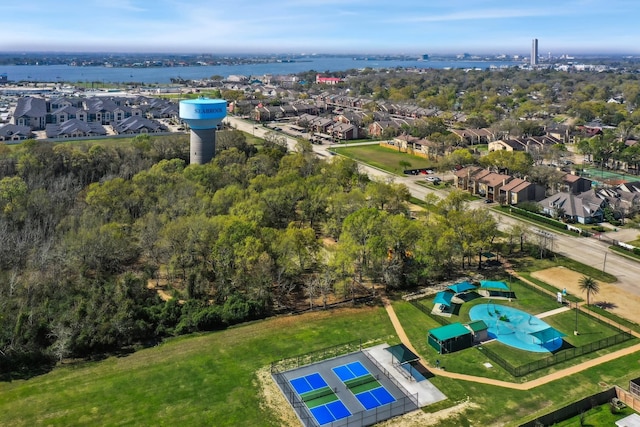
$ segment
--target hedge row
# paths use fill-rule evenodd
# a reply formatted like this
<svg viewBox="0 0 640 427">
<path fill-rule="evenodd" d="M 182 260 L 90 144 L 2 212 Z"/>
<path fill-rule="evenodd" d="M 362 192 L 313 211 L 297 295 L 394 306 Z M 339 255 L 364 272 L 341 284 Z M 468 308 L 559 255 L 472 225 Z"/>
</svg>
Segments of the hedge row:
<svg viewBox="0 0 640 427">
<path fill-rule="evenodd" d="M 567 230 L 567 225 L 561 222 L 551 218 L 532 212 L 522 209 L 515 207 L 510 207 L 510 212 L 523 217 L 528 218 L 533 220 L 558 229 L 563 230 Z"/>
</svg>

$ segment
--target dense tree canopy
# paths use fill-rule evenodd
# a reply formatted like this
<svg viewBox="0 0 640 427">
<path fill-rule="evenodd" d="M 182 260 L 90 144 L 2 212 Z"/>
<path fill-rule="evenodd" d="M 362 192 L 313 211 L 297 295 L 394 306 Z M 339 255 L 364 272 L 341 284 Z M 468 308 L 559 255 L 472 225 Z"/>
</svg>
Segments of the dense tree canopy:
<svg viewBox="0 0 640 427">
<path fill-rule="evenodd" d="M 454 269 L 469 267 L 470 256 L 489 245 L 496 225 L 482 213 L 467 210 L 462 195 L 455 193 L 430 214 L 411 219 L 407 204 L 410 196 L 406 186 L 391 182 L 371 181 L 359 172 L 356 162 L 346 159 L 320 160 L 302 145 L 296 152 L 287 153 L 278 140 L 268 140 L 260 151 L 247 144 L 242 134 L 231 130 L 220 134 L 221 148 L 212 162 L 204 165 L 187 165 L 187 140 L 138 137 L 130 144 L 58 144 L 30 141 L 13 150 L 2 150 L 0 187 L 0 360 L 4 374 L 35 365 L 34 361 L 82 357 L 155 341 L 167 335 L 219 328 L 274 313 L 295 310 L 303 298 L 350 298 L 379 284 L 388 288 L 404 288 L 426 283 L 431 278 L 451 275 Z M 337 244 L 322 244 L 322 238 L 337 238 Z"/>
</svg>

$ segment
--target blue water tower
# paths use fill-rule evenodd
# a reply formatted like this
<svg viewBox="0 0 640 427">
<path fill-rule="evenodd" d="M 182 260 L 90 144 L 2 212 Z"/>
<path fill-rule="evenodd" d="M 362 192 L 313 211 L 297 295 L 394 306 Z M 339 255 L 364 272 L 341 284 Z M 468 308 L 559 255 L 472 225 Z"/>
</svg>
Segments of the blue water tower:
<svg viewBox="0 0 640 427">
<path fill-rule="evenodd" d="M 190 137 L 190 164 L 204 164 L 209 162 L 213 159 L 215 152 L 215 140 L 217 127 L 226 116 L 226 112 L 227 104 L 226 100 L 202 98 L 185 100 L 179 102 L 179 114 L 181 119 L 188 124 L 191 130 Z"/>
</svg>

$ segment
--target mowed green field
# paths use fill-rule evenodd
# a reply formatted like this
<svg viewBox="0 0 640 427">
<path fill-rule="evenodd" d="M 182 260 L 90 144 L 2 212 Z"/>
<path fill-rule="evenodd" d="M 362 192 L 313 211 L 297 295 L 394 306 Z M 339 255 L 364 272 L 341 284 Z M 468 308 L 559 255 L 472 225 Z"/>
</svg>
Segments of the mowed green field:
<svg viewBox="0 0 640 427">
<path fill-rule="evenodd" d="M 427 412 L 434 412 L 457 404 L 468 405 L 462 415 L 454 415 L 438 423 L 438 427 L 481 426 L 516 426 L 563 407 L 573 402 L 611 387 L 616 384 L 626 389 L 630 380 L 639 376 L 638 364 L 640 355 L 635 353 L 592 368 L 525 391 L 503 388 L 475 382 L 457 380 L 439 376 L 429 380 L 447 396 L 447 400 L 422 408 Z M 532 375 L 515 379 L 497 365 L 489 369 L 482 364 L 492 361 L 481 354 L 475 347 L 446 355 L 439 355 L 427 342 L 427 331 L 440 325 L 406 301 L 397 300 L 393 303 L 396 313 L 412 343 L 424 360 L 433 367 L 438 359 L 442 369 L 513 382 L 526 382 L 536 378 L 540 375 Z M 551 368 L 546 373 L 556 370 Z M 569 367 L 571 363 L 561 367 Z"/>
<path fill-rule="evenodd" d="M 335 148 L 335 152 L 344 156 L 399 175 L 402 175 L 405 169 L 429 168 L 433 168 L 435 164 L 431 161 L 420 157 L 400 152 L 396 150 L 376 145 L 361 145 L 363 146 Z M 401 166 L 401 162 L 408 162 L 411 166 Z"/>
<path fill-rule="evenodd" d="M 382 307 L 333 311 L 270 319 L 218 332 L 172 339 L 156 347 L 139 351 L 126 357 L 109 359 L 98 362 L 62 366 L 47 374 L 28 380 L 0 384 L 0 426 L 144 425 L 153 426 L 241 426 L 279 426 L 279 420 L 262 408 L 256 372 L 278 359 L 302 354 L 358 339 L 394 343 L 396 339 L 390 321 Z"/>
<path fill-rule="evenodd" d="M 0 426 L 74 426 L 78 425 L 195 426 L 279 426 L 282 422 L 263 405 L 256 372 L 269 366 L 270 362 L 285 357 L 291 357 L 358 339 L 365 341 L 398 343 L 384 308 L 366 307 L 283 317 L 257 322 L 218 332 L 177 338 L 153 348 L 142 350 L 123 358 L 110 358 L 104 361 L 63 366 L 48 374 L 28 380 L 0 384 Z M 430 379 L 450 399 L 423 409 L 429 413 L 469 400 L 465 412 L 440 422 L 439 426 L 482 425 L 516 425 L 601 390 L 604 384 L 626 385 L 629 379 L 637 377 L 638 355 L 633 354 L 528 391 L 519 391 L 482 384 L 437 377 Z M 406 302 L 395 302 L 394 307 L 421 353 L 426 349 L 426 331 L 421 321 L 425 316 Z M 481 364 L 474 363 L 477 374 L 483 375 Z M 426 351 L 425 355 L 431 363 L 436 356 Z"/>
</svg>

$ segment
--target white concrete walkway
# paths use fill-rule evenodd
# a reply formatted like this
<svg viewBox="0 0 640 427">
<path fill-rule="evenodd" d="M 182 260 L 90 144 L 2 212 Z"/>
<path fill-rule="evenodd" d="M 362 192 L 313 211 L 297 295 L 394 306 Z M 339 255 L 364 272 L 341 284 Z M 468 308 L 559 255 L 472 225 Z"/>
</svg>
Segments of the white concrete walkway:
<svg viewBox="0 0 640 427">
<path fill-rule="evenodd" d="M 398 368 L 392 365 L 392 354 L 384 349 L 390 347 L 387 343 L 376 346 L 363 349 L 363 351 L 367 352 L 376 360 L 411 394 L 417 394 L 419 407 L 422 407 L 448 398 L 427 379 L 419 382 L 407 379 L 402 373 L 398 372 Z"/>
<path fill-rule="evenodd" d="M 555 315 L 570 310 L 570 308 L 566 306 L 564 306 L 559 308 L 545 312 L 536 315 L 537 318 L 542 318 Z"/>
</svg>

